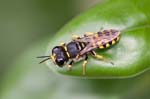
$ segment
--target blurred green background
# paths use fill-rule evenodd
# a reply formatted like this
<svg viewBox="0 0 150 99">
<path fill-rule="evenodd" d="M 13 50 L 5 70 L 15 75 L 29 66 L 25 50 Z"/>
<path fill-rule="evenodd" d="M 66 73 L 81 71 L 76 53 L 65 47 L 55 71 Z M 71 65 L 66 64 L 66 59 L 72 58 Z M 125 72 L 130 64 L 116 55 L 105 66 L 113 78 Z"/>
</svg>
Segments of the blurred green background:
<svg viewBox="0 0 150 99">
<path fill-rule="evenodd" d="M 0 35 L 1 33 L 0 40 L 0 46 L 1 44 L 0 51 L 1 58 L 0 67 L 0 76 L 2 76 L 12 63 L 18 55 L 19 55 L 34 43 L 39 41 L 43 39 L 49 35 L 49 36 L 53 36 L 61 27 L 75 16 L 81 12 L 82 12 L 93 5 L 99 2 L 100 0 L 72 0 L 1 0 L 0 3 L 0 13 L 1 11 L 0 18 Z"/>
<path fill-rule="evenodd" d="M 133 78 L 123 79 L 105 79 L 99 80 L 77 79 L 66 77 L 61 76 L 53 73 L 44 65 L 38 65 L 39 60 L 35 59 L 36 55 L 43 54 L 45 53 L 48 42 L 46 39 L 53 36 L 56 32 L 70 20 L 77 15 L 98 3 L 102 0 L 0 0 L 0 13 L 1 11 L 0 20 L 0 46 L 1 44 L 0 51 L 1 58 L 0 67 L 0 99 L 133 99 L 131 98 L 140 99 L 149 99 L 150 95 L 149 96 L 150 88 L 150 84 L 149 71 L 139 76 Z M 39 45 L 41 45 L 41 49 L 39 49 Z"/>
</svg>

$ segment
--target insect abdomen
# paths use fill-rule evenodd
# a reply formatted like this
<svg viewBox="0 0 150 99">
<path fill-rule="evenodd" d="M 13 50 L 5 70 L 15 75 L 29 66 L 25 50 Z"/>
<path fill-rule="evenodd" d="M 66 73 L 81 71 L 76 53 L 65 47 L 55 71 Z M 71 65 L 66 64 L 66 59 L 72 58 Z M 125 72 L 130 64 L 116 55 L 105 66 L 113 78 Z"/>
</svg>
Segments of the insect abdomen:
<svg viewBox="0 0 150 99">
<path fill-rule="evenodd" d="M 107 48 L 111 46 L 112 45 L 113 45 L 117 42 L 119 41 L 120 37 L 120 32 L 116 30 L 110 29 L 112 30 L 105 30 L 101 32 L 97 32 L 98 38 L 96 39 L 99 39 L 97 43 L 98 47 L 101 49 Z"/>
</svg>

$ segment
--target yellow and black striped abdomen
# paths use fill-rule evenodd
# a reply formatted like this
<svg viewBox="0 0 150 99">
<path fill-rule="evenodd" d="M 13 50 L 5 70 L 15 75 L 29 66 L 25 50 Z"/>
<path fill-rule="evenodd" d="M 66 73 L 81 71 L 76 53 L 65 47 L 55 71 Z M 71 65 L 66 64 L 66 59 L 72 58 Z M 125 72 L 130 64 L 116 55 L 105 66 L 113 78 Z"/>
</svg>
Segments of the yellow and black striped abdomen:
<svg viewBox="0 0 150 99">
<path fill-rule="evenodd" d="M 120 37 L 120 32 L 116 30 L 111 30 L 113 29 L 109 30 L 105 30 L 101 32 L 98 32 L 96 33 L 98 37 L 96 39 L 96 45 L 101 49 L 102 49 L 110 47 L 110 46 L 115 44 L 115 43 L 119 41 Z"/>
</svg>

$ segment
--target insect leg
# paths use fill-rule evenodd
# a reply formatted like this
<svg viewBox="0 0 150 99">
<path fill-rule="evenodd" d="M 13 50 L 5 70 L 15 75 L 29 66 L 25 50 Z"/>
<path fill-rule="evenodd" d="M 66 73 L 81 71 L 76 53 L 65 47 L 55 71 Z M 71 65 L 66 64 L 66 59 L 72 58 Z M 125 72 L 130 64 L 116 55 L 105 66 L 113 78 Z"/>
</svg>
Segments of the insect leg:
<svg viewBox="0 0 150 99">
<path fill-rule="evenodd" d="M 98 55 L 95 51 L 91 51 L 91 54 L 96 58 L 100 60 L 104 60 L 103 61 L 111 63 L 113 66 L 114 64 L 114 63 L 106 59 L 101 55 Z"/>
<path fill-rule="evenodd" d="M 68 66 L 67 64 L 67 66 L 70 72 L 72 69 L 72 64 L 74 63 L 73 59 L 69 64 Z"/>
<path fill-rule="evenodd" d="M 88 56 L 86 54 L 85 59 L 82 66 L 83 66 L 83 69 L 82 74 L 85 75 L 86 73 L 86 67 Z"/>
</svg>

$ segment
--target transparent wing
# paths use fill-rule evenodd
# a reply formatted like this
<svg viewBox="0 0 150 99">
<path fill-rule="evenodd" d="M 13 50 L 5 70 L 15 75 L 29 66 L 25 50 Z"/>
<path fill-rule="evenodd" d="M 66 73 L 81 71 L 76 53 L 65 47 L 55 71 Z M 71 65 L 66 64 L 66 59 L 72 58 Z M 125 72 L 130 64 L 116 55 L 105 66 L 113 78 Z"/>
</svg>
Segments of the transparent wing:
<svg viewBox="0 0 150 99">
<path fill-rule="evenodd" d="M 88 43 L 91 42 L 92 38 L 93 40 L 93 36 L 88 36 L 86 37 L 82 37 L 75 39 L 75 41 Z"/>
<path fill-rule="evenodd" d="M 88 43 L 87 44 L 84 49 L 80 52 L 80 55 L 84 55 L 86 53 L 90 52 L 92 50 L 96 49 L 97 48 L 100 47 L 102 49 L 106 47 L 106 44 L 107 44 L 112 41 L 106 38 L 105 39 L 93 39 L 93 40 L 90 40 L 86 38 L 86 40 L 83 41 Z M 81 39 L 81 42 L 83 42 L 82 40 L 84 39 Z M 84 38 L 85 39 L 85 38 Z M 108 47 L 108 46 L 107 46 Z"/>
<path fill-rule="evenodd" d="M 80 50 L 80 55 L 84 55 L 86 53 L 90 52 L 92 50 L 97 48 L 97 46 L 93 46 L 93 42 L 92 44 L 91 42 L 87 44 L 85 48 L 81 51 Z"/>
</svg>

